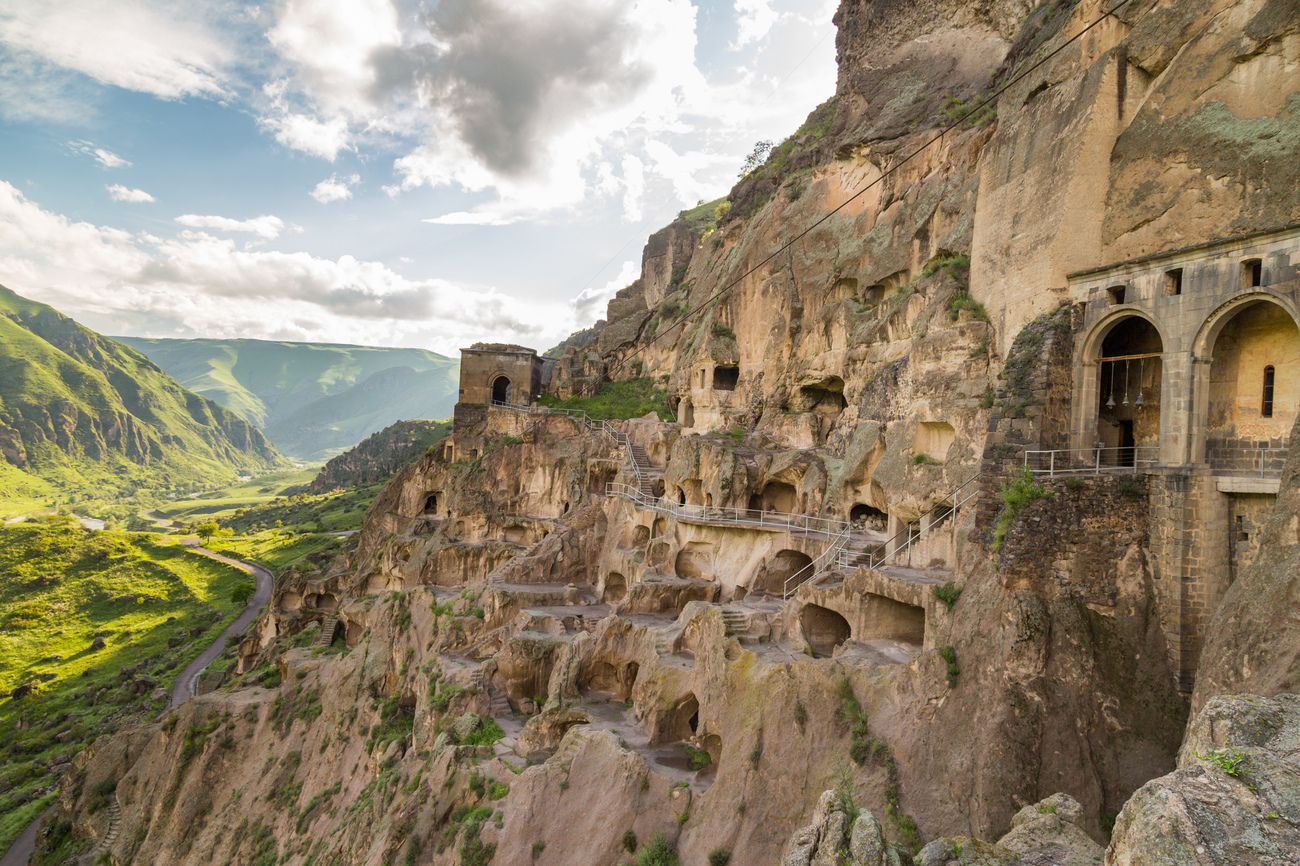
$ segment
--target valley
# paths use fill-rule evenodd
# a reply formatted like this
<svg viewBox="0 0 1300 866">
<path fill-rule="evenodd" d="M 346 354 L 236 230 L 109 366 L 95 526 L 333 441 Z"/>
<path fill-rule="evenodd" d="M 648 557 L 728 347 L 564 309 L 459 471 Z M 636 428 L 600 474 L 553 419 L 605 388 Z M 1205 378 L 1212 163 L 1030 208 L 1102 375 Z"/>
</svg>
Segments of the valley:
<svg viewBox="0 0 1300 866">
<path fill-rule="evenodd" d="M 1300 11 L 1284 0 L 840 3 L 836 11 L 836 90 L 780 143 L 760 142 L 727 197 L 685 209 L 645 242 L 638 276 L 608 299 L 603 317 L 550 351 L 486 339 L 400 376 L 385 353 L 245 341 L 137 341 L 160 365 L 62 319 L 58 324 L 212 421 L 174 434 L 198 436 L 221 471 L 185 476 L 164 446 L 102 502 L 110 519 L 150 533 L 88 532 L 67 516 L 39 516 L 0 530 L 0 680 L 6 839 L 47 806 L 32 862 L 172 866 L 751 866 L 1279 866 L 1300 853 L 1300 184 L 1292 182 L 1300 121 Z M 60 467 L 93 481 L 138 454 L 92 423 L 80 438 L 12 420 L 30 458 L 12 459 L 15 514 L 48 484 L 97 505 Z M 170 541 L 194 533 L 215 553 L 264 566 L 274 577 L 265 605 L 226 644 L 190 699 L 167 705 L 178 672 L 252 592 L 246 577 Z M 59 314 L 16 301 L 8 319 L 41 357 L 24 395 L 79 374 L 28 336 Z M 444 377 L 451 421 L 426 421 L 430 378 Z M 270 437 L 161 373 L 243 408 Z M 295 471 L 280 453 L 332 457 L 322 469 Z"/>
</svg>

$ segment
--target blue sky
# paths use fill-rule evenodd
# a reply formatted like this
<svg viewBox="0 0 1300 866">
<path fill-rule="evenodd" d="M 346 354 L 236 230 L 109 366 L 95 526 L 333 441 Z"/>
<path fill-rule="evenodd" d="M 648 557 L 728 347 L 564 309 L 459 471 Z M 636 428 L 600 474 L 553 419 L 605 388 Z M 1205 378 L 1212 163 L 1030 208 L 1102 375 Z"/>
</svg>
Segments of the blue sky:
<svg viewBox="0 0 1300 866">
<path fill-rule="evenodd" d="M 239 337 L 417 346 L 449 354 L 478 339 L 510 340 L 544 348 L 602 315 L 606 298 L 638 275 L 643 239 L 684 207 L 725 194 L 754 141 L 787 136 L 835 88 L 833 1 L 735 0 L 693 5 L 685 0 L 437 0 L 282 0 L 262 5 L 215 0 L 16 0 L 0 10 L 0 284 L 56 307 L 109 335 Z"/>
</svg>

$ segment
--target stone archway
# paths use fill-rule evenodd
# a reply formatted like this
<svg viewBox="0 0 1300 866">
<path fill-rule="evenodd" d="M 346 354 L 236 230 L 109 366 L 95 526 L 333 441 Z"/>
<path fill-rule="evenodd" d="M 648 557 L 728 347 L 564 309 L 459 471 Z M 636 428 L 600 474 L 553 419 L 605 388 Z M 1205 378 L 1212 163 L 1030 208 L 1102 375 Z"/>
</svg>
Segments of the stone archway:
<svg viewBox="0 0 1300 866">
<path fill-rule="evenodd" d="M 1300 332 L 1289 310 L 1266 294 L 1253 294 L 1226 305 L 1202 328 L 1197 355 L 1209 363 L 1199 365 L 1197 389 L 1205 397 L 1198 399 L 1197 414 L 1202 435 L 1205 460 L 1218 471 L 1248 473 L 1279 469 L 1285 456 L 1284 449 L 1300 406 Z"/>
<path fill-rule="evenodd" d="M 499 375 L 492 381 L 492 402 L 497 403 L 506 403 L 510 402 L 511 381 L 506 375 Z"/>
<path fill-rule="evenodd" d="M 1140 449 L 1152 449 L 1147 459 L 1152 459 L 1161 439 L 1161 397 L 1163 340 L 1153 323 L 1145 317 L 1134 314 L 1112 320 L 1097 345 L 1097 373 L 1096 444 L 1103 448 L 1099 458 L 1103 465 L 1132 466 L 1139 460 Z"/>
</svg>

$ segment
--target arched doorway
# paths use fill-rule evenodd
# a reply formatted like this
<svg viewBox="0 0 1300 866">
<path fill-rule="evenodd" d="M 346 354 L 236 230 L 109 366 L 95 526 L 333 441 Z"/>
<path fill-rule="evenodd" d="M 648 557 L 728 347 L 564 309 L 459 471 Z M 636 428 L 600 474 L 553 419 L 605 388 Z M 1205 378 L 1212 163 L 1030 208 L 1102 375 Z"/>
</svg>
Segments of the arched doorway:
<svg viewBox="0 0 1300 866">
<path fill-rule="evenodd" d="M 626 579 L 621 573 L 615 572 L 610 572 L 606 578 L 604 593 L 604 601 L 608 603 L 616 603 L 626 597 L 627 591 L 627 584 Z"/>
<path fill-rule="evenodd" d="M 815 658 L 830 658 L 836 649 L 851 637 L 851 628 L 845 617 L 834 611 L 817 605 L 807 604 L 800 612 L 800 624 L 804 639 L 808 644 Z"/>
<path fill-rule="evenodd" d="M 510 389 L 511 383 L 509 378 L 503 375 L 499 375 L 492 383 L 492 401 L 495 403 L 509 403 Z"/>
<path fill-rule="evenodd" d="M 1096 361 L 1099 375 L 1096 444 L 1101 448 L 1100 461 L 1104 466 L 1133 466 L 1140 459 L 1155 459 L 1155 450 L 1160 441 L 1162 360 L 1163 344 L 1157 329 L 1142 316 L 1130 316 L 1121 319 L 1111 326 L 1101 342 Z"/>
<path fill-rule="evenodd" d="M 1262 298 L 1242 303 L 1220 317 L 1205 336 L 1210 349 L 1207 382 L 1208 401 L 1204 417 L 1206 461 L 1218 471 L 1255 474 L 1263 470 L 1280 470 L 1290 432 L 1300 408 L 1300 331 L 1286 308 Z"/>
</svg>

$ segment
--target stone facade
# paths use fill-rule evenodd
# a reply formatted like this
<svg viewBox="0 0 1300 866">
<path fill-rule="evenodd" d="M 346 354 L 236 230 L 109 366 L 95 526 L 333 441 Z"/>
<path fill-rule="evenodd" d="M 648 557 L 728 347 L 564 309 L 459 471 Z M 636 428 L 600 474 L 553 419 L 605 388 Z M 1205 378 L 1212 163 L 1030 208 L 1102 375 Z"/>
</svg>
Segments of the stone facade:
<svg viewBox="0 0 1300 866">
<path fill-rule="evenodd" d="M 543 361 L 534 350 L 514 345 L 481 343 L 461 350 L 459 404 L 487 404 L 499 402 L 527 405 L 540 393 L 543 382 Z"/>
</svg>

